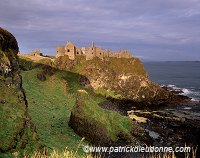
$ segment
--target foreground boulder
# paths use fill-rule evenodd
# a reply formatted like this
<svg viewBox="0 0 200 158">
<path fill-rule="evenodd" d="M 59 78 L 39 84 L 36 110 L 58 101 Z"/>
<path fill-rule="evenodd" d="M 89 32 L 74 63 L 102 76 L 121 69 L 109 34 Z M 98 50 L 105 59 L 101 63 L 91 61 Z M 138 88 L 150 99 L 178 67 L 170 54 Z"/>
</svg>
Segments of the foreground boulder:
<svg viewBox="0 0 200 158">
<path fill-rule="evenodd" d="M 0 121 L 1 119 L 0 128 L 0 153 L 1 151 L 0 158 L 2 153 L 20 151 L 25 148 L 27 151 L 31 151 L 34 147 L 38 147 L 38 137 L 36 131 L 35 133 L 35 128 L 31 121 L 31 119 L 28 113 L 27 103 L 26 99 L 25 94 L 22 88 L 22 81 L 19 70 L 18 59 L 17 55 L 19 50 L 17 42 L 14 36 L 10 33 L 4 29 L 0 28 Z"/>
<path fill-rule="evenodd" d="M 97 145 L 111 145 L 116 142 L 123 140 L 123 142 L 127 142 L 129 144 L 137 145 L 141 145 L 142 143 L 140 140 L 140 138 L 144 139 L 145 135 L 145 131 L 138 125 L 134 123 L 133 123 L 131 119 L 125 116 L 120 115 L 119 113 L 104 109 L 103 109 L 97 105 L 97 103 L 87 92 L 83 90 L 79 90 L 77 96 L 78 94 L 77 98 L 76 103 L 71 113 L 69 124 L 74 130 L 76 133 Z"/>
</svg>

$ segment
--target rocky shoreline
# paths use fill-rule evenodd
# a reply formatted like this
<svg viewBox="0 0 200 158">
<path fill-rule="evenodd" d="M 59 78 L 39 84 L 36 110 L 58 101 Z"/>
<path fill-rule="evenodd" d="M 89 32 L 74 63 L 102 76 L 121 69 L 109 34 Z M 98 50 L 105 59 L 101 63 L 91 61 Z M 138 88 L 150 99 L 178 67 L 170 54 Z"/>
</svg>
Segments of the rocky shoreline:
<svg viewBox="0 0 200 158">
<path fill-rule="evenodd" d="M 83 87 L 90 90 L 78 90 L 75 106 L 72 110 L 68 124 L 76 133 L 97 145 L 120 146 L 132 145 L 133 146 L 139 145 L 156 146 L 186 146 L 195 147 L 200 144 L 199 140 L 200 126 L 200 115 L 195 115 L 189 111 L 176 109 L 176 107 L 187 106 L 200 105 L 199 101 L 193 101 L 187 96 L 181 95 L 182 91 L 175 91 L 166 87 L 161 87 L 157 84 L 151 82 L 146 71 L 142 63 L 138 58 L 124 59 L 110 58 L 109 61 L 103 61 L 97 58 L 90 61 L 80 58 L 74 66 L 74 70 L 77 70 L 77 82 L 80 82 Z M 19 50 L 17 42 L 14 36 L 5 30 L 0 28 L 0 32 L 3 36 L 0 45 L 0 81 L 1 93 L 0 102 L 5 115 L 0 116 L 3 123 L 10 126 L 5 126 L 4 130 L 15 131 L 8 136 L 4 137 L 5 132 L 1 132 L 3 137 L 1 138 L 5 143 L 0 146 L 0 151 L 3 152 L 25 149 L 31 147 L 32 151 L 40 148 L 39 139 L 35 128 L 28 113 L 28 105 L 24 91 L 22 87 L 22 80 L 20 75 L 19 62 L 17 54 Z M 51 66 L 45 66 L 42 73 L 37 74 L 37 78 L 41 81 L 46 81 L 45 73 L 51 75 L 55 73 Z M 141 157 L 140 153 L 135 154 L 125 153 L 114 153 L 109 155 L 104 155 L 107 157 Z M 71 67 L 67 67 L 66 63 L 70 64 L 70 61 L 60 58 L 57 66 L 61 69 L 70 71 Z M 104 98 L 104 102 L 98 101 L 97 94 Z M 32 142 L 34 142 L 35 148 L 32 148 Z M 16 112 L 20 117 L 16 119 Z M 95 93 L 90 93 L 91 89 Z M 98 89 L 101 93 L 96 93 Z M 178 157 L 185 156 L 180 154 Z M 105 96 L 108 99 L 105 101 Z"/>
<path fill-rule="evenodd" d="M 141 126 L 145 130 L 147 134 L 146 138 L 144 138 L 145 144 L 153 146 L 163 146 L 170 147 L 168 146 L 177 147 L 182 147 L 189 146 L 195 148 L 200 145 L 200 115 L 195 115 L 187 109 L 182 108 L 182 110 L 176 109 L 181 107 L 190 106 L 200 105 L 200 102 L 196 101 L 192 101 L 191 98 L 178 94 L 182 92 L 177 92 L 175 97 L 177 97 L 176 102 L 173 101 L 172 103 L 164 105 L 144 106 L 139 106 L 139 104 L 134 104 L 133 102 L 123 101 L 117 101 L 111 99 L 99 105 L 103 108 L 111 110 L 118 112 L 123 115 L 127 114 L 132 120 Z M 141 153 L 133 154 L 127 153 L 110 154 L 105 157 L 136 157 L 145 156 Z M 176 153 L 176 157 L 184 157 L 184 153 Z M 122 145 L 127 145 L 122 142 L 116 144 L 119 146 Z M 197 157 L 200 156 L 199 150 L 197 150 Z"/>
</svg>

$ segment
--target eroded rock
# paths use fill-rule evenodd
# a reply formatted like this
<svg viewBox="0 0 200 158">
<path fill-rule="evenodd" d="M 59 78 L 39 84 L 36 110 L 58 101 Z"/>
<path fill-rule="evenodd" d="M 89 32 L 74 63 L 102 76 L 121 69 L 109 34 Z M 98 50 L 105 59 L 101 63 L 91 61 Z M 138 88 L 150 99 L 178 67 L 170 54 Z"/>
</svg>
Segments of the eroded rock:
<svg viewBox="0 0 200 158">
<path fill-rule="evenodd" d="M 123 140 L 123 142 L 127 142 L 127 144 L 138 145 L 142 145 L 144 142 L 140 140 L 144 140 L 146 136 L 145 130 L 136 123 L 131 121 L 132 120 L 125 116 L 120 115 L 119 113 L 104 109 L 103 109 L 99 106 L 97 104 L 85 91 L 79 91 L 78 94 L 76 103 L 72 111 L 70 118 L 69 125 L 73 128 L 76 133 L 97 145 L 112 145 L 117 142 L 121 140 Z"/>
<path fill-rule="evenodd" d="M 31 119 L 28 113 L 27 103 L 26 98 L 24 91 L 22 87 L 22 79 L 20 75 L 17 54 L 19 50 L 17 42 L 14 36 L 10 33 L 4 29 L 0 28 L 0 118 L 1 122 L 0 139 L 1 143 L 0 144 L 0 152 L 3 153 L 17 151 L 24 149 L 31 149 L 31 146 L 39 147 L 39 142 L 38 144 L 39 139 L 35 130 L 35 128 L 31 121 Z"/>
</svg>

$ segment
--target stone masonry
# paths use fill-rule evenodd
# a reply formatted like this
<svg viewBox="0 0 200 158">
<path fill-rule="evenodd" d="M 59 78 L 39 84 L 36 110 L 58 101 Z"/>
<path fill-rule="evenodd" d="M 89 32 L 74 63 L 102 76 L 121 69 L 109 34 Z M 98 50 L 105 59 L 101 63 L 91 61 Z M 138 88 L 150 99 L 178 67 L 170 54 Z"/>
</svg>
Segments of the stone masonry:
<svg viewBox="0 0 200 158">
<path fill-rule="evenodd" d="M 98 57 L 103 60 L 106 58 L 110 57 L 123 58 L 131 58 L 133 57 L 131 53 L 127 50 L 122 51 L 121 48 L 119 51 L 115 52 L 108 50 L 103 50 L 99 47 L 94 46 L 94 42 L 92 42 L 92 45 L 88 47 L 84 47 L 80 48 L 76 47 L 72 42 L 66 42 L 68 43 L 64 46 L 57 46 L 56 49 L 56 58 L 60 57 L 61 56 L 68 55 L 69 59 L 74 60 L 76 59 L 76 56 L 82 55 L 86 57 L 86 60 L 90 60 L 94 58 L 94 57 Z"/>
</svg>

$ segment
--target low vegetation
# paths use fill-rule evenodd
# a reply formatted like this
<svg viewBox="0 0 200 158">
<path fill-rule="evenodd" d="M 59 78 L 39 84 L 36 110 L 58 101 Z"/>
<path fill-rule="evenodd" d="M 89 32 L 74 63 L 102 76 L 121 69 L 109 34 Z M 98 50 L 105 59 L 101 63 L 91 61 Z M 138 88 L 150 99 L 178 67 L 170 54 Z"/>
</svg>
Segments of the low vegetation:
<svg viewBox="0 0 200 158">
<path fill-rule="evenodd" d="M 99 58 L 86 62 L 84 58 L 80 57 L 75 61 L 69 61 L 67 57 L 56 59 L 45 58 L 41 60 L 33 61 L 24 57 L 19 60 L 17 55 L 18 51 L 18 47 L 16 39 L 8 32 L 0 28 L 0 78 L 0 117 L 1 121 L 0 128 L 0 139 L 3 143 L 0 143 L 0 157 L 13 157 L 17 158 L 25 157 L 38 158 L 71 157 L 76 158 L 80 157 L 91 158 L 92 154 L 85 154 L 82 149 L 82 145 L 90 144 L 90 142 L 83 140 L 81 136 L 86 136 L 87 140 L 96 143 L 101 142 L 109 145 L 121 139 L 126 139 L 131 137 L 132 127 L 132 120 L 113 111 L 102 109 L 98 104 L 105 101 L 106 97 L 120 98 L 122 96 L 114 94 L 114 91 L 108 91 L 102 88 L 96 89 L 94 92 L 93 89 L 85 89 L 84 85 L 79 83 L 80 75 L 84 75 L 91 67 L 98 65 L 99 68 L 106 67 L 103 71 L 107 69 L 114 73 L 132 73 L 147 77 L 147 75 L 141 62 L 137 58 L 131 59 L 118 59 L 110 58 L 110 60 L 102 62 Z M 87 130 L 90 128 L 89 132 L 83 134 L 75 128 L 72 130 L 74 123 L 83 130 Z M 89 126 L 81 126 L 84 121 Z M 88 83 L 87 78 L 83 78 L 84 82 Z M 22 80 L 19 71 L 19 65 L 21 70 Z M 77 119 L 82 122 L 72 122 Z M 21 86 L 23 82 L 23 89 Z M 75 119 L 71 120 L 73 116 Z"/>
<path fill-rule="evenodd" d="M 19 151 L 23 150 L 27 150 L 28 152 L 32 152 L 35 150 L 40 148 L 38 141 L 38 136 L 35 131 L 35 127 L 32 123 L 29 115 L 27 109 L 27 103 L 21 83 L 21 77 L 19 72 L 18 55 L 17 57 L 18 49 L 19 51 L 17 42 L 15 38 L 12 34 L 1 28 L 0 29 L 0 121 L 1 119 L 0 126 L 0 157 L 5 157 L 15 150 Z"/>
<path fill-rule="evenodd" d="M 48 152 L 52 152 L 54 148 L 56 150 L 63 152 L 68 145 L 68 149 L 73 151 L 81 139 L 68 125 L 68 120 L 69 122 L 71 112 L 75 103 L 77 95 L 77 90 L 81 89 L 85 89 L 91 98 L 84 103 L 85 107 L 83 108 L 84 116 L 90 122 L 95 119 L 102 123 L 102 124 L 108 132 L 108 136 L 115 142 L 118 138 L 117 136 L 120 132 L 129 133 L 131 129 L 131 120 L 125 116 L 120 119 L 121 116 L 117 113 L 106 110 L 101 109 L 97 104 L 105 100 L 105 97 L 106 96 L 111 96 L 115 97 L 113 92 L 104 92 L 104 96 L 101 95 L 103 90 L 97 91 L 100 95 L 98 95 L 91 90 L 86 90 L 78 81 L 78 74 L 70 71 L 56 70 L 53 75 L 49 75 L 45 72 L 46 80 L 42 81 L 37 78 L 38 74 L 44 73 L 44 65 L 37 66 L 33 63 L 28 63 L 28 68 L 24 67 L 26 66 L 24 59 L 20 61 L 23 63 L 20 64 L 22 69 L 27 71 L 22 71 L 23 82 L 23 86 L 25 90 L 27 99 L 29 104 L 29 112 L 36 127 L 41 143 L 47 148 Z M 83 153 L 81 149 L 78 153 L 79 154 Z"/>
<path fill-rule="evenodd" d="M 76 104 L 72 110 L 72 112 L 70 120 L 70 126 L 78 133 L 84 136 L 92 142 L 96 144 L 105 145 L 110 145 L 115 142 L 119 139 L 123 137 L 123 139 L 128 138 L 132 134 L 130 134 L 132 130 L 132 121 L 129 117 L 122 116 L 116 112 L 114 112 L 110 110 L 102 109 L 93 98 L 95 96 L 91 96 L 84 90 L 79 90 L 77 95 L 78 95 L 77 99 Z"/>
<path fill-rule="evenodd" d="M 67 81 L 63 78 L 68 78 L 66 73 L 63 71 L 57 71 L 53 76 L 47 76 L 47 81 L 41 81 L 37 78 L 37 74 L 44 70 L 41 68 L 36 68 L 29 71 L 22 71 L 23 81 L 23 86 L 25 90 L 27 99 L 29 104 L 29 112 L 32 118 L 32 120 L 36 126 L 38 134 L 40 138 L 41 143 L 46 147 L 48 151 L 52 151 L 54 149 L 62 151 L 68 146 L 72 149 L 77 146 L 81 139 L 67 124 L 69 120 L 70 115 L 72 107 L 75 103 L 75 95 L 70 93 L 67 85 Z"/>
<path fill-rule="evenodd" d="M 99 88 L 93 91 L 97 94 L 99 94 L 107 98 L 112 97 L 110 98 L 120 99 L 121 97 L 121 95 L 119 94 L 115 94 L 115 92 L 111 90 L 107 90 L 103 88 Z"/>
</svg>

